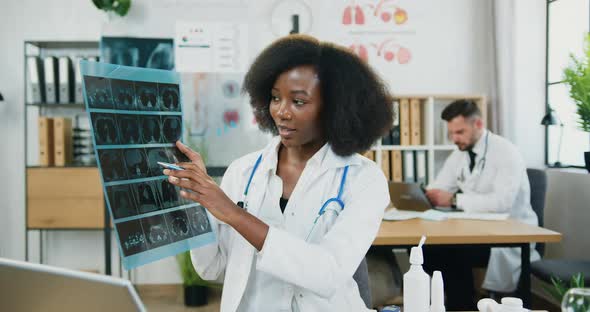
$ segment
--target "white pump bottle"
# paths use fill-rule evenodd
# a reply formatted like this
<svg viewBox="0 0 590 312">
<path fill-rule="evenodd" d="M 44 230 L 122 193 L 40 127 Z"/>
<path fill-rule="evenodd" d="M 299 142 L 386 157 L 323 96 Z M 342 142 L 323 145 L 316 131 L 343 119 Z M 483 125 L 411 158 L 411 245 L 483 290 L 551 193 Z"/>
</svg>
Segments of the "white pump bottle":
<svg viewBox="0 0 590 312">
<path fill-rule="evenodd" d="M 426 238 L 425 236 L 422 236 L 419 245 L 411 248 L 410 257 L 410 262 L 411 266 L 408 272 L 405 273 L 403 277 L 403 307 L 404 312 L 429 312 L 430 308 L 430 276 L 422 269 L 423 259 L 422 246 Z"/>
</svg>

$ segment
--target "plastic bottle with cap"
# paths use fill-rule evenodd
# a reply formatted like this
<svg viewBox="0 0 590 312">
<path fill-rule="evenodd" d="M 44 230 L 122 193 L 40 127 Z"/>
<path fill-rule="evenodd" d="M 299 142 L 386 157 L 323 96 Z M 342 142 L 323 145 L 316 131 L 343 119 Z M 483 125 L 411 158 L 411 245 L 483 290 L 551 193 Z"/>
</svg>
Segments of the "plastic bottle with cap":
<svg viewBox="0 0 590 312">
<path fill-rule="evenodd" d="M 410 257 L 410 269 L 403 275 L 403 308 L 404 312 L 429 312 L 430 302 L 430 276 L 422 269 L 423 259 L 422 246 L 427 237 L 422 236 L 419 245 L 411 248 Z"/>
<path fill-rule="evenodd" d="M 523 302 L 520 298 L 510 297 L 505 297 L 501 299 L 501 305 L 502 309 L 500 309 L 504 312 L 521 312 L 526 311 L 528 310 L 523 308 Z"/>
<path fill-rule="evenodd" d="M 526 312 L 531 310 L 523 308 L 523 303 L 521 299 L 512 297 L 505 297 L 501 299 L 501 305 L 492 299 L 488 298 L 481 299 L 477 304 L 478 310 L 481 312 Z"/>
<path fill-rule="evenodd" d="M 445 312 L 446 310 L 444 303 L 444 289 L 442 275 L 441 271 L 434 271 L 433 274 L 431 284 L 431 299 L 430 312 Z"/>
</svg>

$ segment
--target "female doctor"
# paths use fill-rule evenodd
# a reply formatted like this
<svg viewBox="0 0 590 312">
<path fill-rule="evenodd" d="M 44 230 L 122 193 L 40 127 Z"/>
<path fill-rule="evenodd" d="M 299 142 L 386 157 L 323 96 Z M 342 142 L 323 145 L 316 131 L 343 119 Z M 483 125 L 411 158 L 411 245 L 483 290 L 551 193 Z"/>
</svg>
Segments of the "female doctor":
<svg viewBox="0 0 590 312">
<path fill-rule="evenodd" d="M 220 311 L 367 311 L 352 276 L 375 238 L 385 209 L 390 200 L 386 179 L 375 163 L 359 155 L 392 126 L 392 99 L 384 84 L 364 62 L 344 48 L 301 35 L 293 35 L 278 40 L 265 49 L 255 60 L 245 77 L 244 91 L 249 94 L 256 119 L 261 129 L 278 135 L 266 148 L 239 158 L 230 165 L 219 187 L 208 175 L 200 156 L 182 144 L 176 144 L 193 162 L 178 164 L 188 170 L 177 171 L 165 170 L 170 182 L 184 189 L 181 196 L 200 203 L 215 217 L 218 242 L 192 251 L 192 258 L 196 271 L 206 280 L 224 280 Z"/>
</svg>

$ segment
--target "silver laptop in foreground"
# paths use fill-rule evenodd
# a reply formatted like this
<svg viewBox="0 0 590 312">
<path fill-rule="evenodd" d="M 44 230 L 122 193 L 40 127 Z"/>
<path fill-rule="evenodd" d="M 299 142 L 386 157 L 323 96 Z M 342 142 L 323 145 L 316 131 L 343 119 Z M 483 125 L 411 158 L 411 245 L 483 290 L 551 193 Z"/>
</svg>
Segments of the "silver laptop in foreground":
<svg viewBox="0 0 590 312">
<path fill-rule="evenodd" d="M 389 185 L 390 198 L 395 208 L 402 210 L 425 211 L 430 209 L 434 209 L 442 211 L 461 211 L 460 209 L 456 209 L 449 207 L 445 207 L 433 206 L 427 198 L 424 190 L 420 184 L 416 183 L 395 182 L 391 181 Z"/>
<path fill-rule="evenodd" d="M 73 311 L 146 311 L 140 299 L 132 285 L 128 280 L 102 275 L 71 270 L 44 265 L 30 263 L 0 258 L 0 311 L 10 311 L 14 312 L 27 311 L 45 311 L 49 312 L 58 311 L 62 312 Z"/>
</svg>

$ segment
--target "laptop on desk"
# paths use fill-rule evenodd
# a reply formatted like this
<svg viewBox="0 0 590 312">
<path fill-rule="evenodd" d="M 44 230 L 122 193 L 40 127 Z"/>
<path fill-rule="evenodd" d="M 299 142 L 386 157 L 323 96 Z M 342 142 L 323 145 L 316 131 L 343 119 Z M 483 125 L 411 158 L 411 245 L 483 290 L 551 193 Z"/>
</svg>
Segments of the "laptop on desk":
<svg viewBox="0 0 590 312">
<path fill-rule="evenodd" d="M 127 280 L 109 276 L 71 270 L 49 266 L 0 258 L 0 311 L 9 311 L 13 312 L 28 311 L 64 312 L 73 311 L 145 311 L 145 308 L 131 283 Z"/>
<path fill-rule="evenodd" d="M 443 211 L 463 211 L 450 207 L 436 207 L 432 205 L 426 195 L 422 185 L 415 183 L 397 182 L 389 181 L 389 187 L 390 197 L 394 207 L 400 210 L 425 211 L 432 209 Z"/>
</svg>

